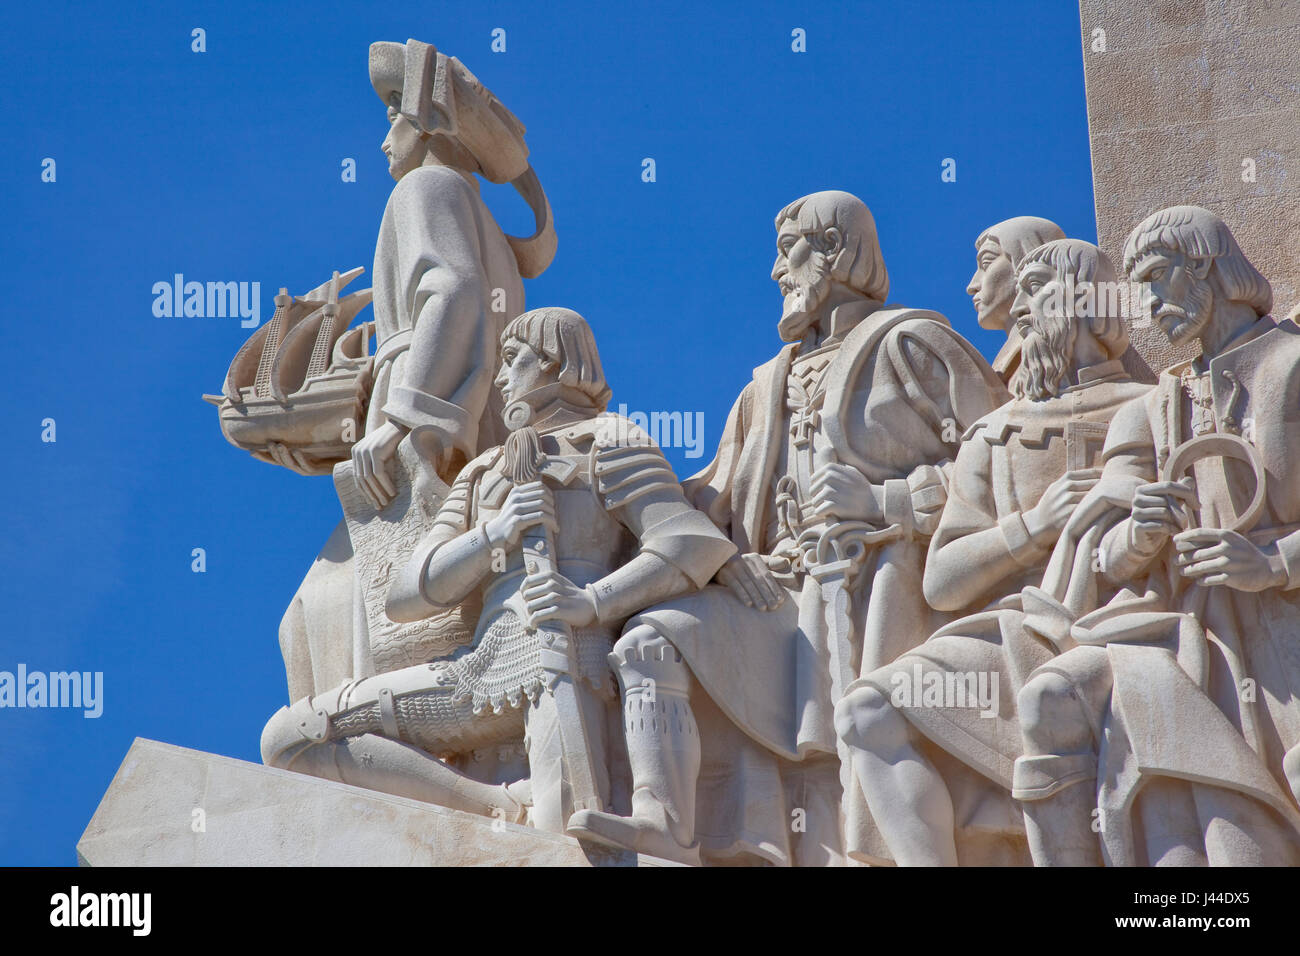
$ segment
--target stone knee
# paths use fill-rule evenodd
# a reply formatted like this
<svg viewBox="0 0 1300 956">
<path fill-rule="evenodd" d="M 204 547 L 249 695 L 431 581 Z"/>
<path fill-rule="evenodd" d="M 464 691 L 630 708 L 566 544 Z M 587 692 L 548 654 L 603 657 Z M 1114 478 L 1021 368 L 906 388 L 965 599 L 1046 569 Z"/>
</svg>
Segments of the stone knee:
<svg viewBox="0 0 1300 956">
<path fill-rule="evenodd" d="M 312 746 L 329 738 L 329 718 L 324 710 L 313 706 L 312 698 L 304 697 L 288 707 L 283 707 L 272 716 L 263 729 L 260 746 L 263 763 L 268 766 L 288 769 L 294 758 Z"/>
<path fill-rule="evenodd" d="M 838 737 L 850 747 L 887 756 L 912 741 L 911 726 L 906 719 L 893 705 L 885 694 L 872 685 L 862 685 L 849 691 L 835 707 L 834 724 Z"/>
<path fill-rule="evenodd" d="M 1096 779 L 1098 757 L 1094 745 L 1092 723 L 1074 684 L 1066 675 L 1051 670 L 1034 675 L 1019 693 L 1017 702 L 1025 752 L 1014 764 L 1012 796 L 1021 801 L 1043 800 L 1079 783 Z"/>
<path fill-rule="evenodd" d="M 1027 754 L 1068 754 L 1094 751 L 1093 737 L 1090 719 L 1072 681 L 1065 675 L 1055 671 L 1043 671 L 1030 679 L 1018 694 L 1017 702 L 1019 719 Z"/>
<path fill-rule="evenodd" d="M 618 675 L 625 696 L 642 691 L 670 693 L 685 697 L 689 694 L 691 679 L 689 669 L 677 648 L 654 628 L 646 624 L 631 624 L 615 644 L 608 659 Z"/>
</svg>

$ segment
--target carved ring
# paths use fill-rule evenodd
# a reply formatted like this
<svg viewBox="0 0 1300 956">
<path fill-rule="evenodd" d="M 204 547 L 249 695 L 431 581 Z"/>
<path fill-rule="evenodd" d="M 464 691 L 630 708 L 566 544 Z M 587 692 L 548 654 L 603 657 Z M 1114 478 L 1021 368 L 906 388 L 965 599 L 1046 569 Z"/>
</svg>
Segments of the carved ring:
<svg viewBox="0 0 1300 956">
<path fill-rule="evenodd" d="M 1225 433 L 1214 433 L 1195 437 L 1177 446 L 1171 453 L 1163 470 L 1162 479 L 1166 481 L 1176 481 L 1193 463 L 1209 457 L 1231 458 L 1245 462 L 1250 465 L 1253 471 L 1256 485 L 1253 499 L 1247 507 L 1226 530 L 1243 533 L 1251 529 L 1260 517 L 1266 502 L 1266 472 L 1263 460 L 1255 446 L 1236 435 Z"/>
</svg>

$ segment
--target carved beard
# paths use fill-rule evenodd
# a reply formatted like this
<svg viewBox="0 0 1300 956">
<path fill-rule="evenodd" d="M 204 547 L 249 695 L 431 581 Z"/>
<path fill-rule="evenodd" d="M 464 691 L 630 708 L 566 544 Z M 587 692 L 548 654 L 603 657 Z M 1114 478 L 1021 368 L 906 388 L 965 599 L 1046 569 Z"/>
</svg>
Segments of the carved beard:
<svg viewBox="0 0 1300 956">
<path fill-rule="evenodd" d="M 1011 390 L 1017 398 L 1027 398 L 1037 401 L 1059 394 L 1061 382 L 1071 370 L 1077 328 L 1076 321 L 1063 315 L 1059 317 L 1030 317 L 1030 329 L 1022 338 L 1020 366 L 1012 380 Z"/>
<path fill-rule="evenodd" d="M 804 266 L 790 269 L 787 275 L 794 287 L 784 298 L 782 317 L 778 325 L 778 333 L 783 341 L 791 342 L 799 340 L 807 331 L 813 315 L 828 298 L 831 282 L 830 271 L 826 256 L 819 252 L 813 251 Z"/>
<path fill-rule="evenodd" d="M 1155 322 L 1173 345 L 1178 346 L 1190 341 L 1202 330 L 1212 313 L 1213 291 L 1208 281 L 1195 280 L 1191 285 L 1187 293 L 1185 306 L 1169 302 L 1164 302 L 1154 316 Z M 1171 325 L 1166 323 L 1165 318 L 1174 320 Z"/>
</svg>

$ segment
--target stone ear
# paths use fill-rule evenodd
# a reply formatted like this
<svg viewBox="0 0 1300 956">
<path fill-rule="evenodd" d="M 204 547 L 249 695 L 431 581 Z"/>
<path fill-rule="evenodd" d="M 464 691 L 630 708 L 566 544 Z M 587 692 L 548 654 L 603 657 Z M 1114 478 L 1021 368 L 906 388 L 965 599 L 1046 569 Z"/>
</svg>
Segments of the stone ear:
<svg viewBox="0 0 1300 956">
<path fill-rule="evenodd" d="M 1213 262 L 1213 258 L 1208 256 L 1203 257 L 1190 257 L 1188 265 L 1188 270 L 1199 279 L 1205 279 Z"/>
<path fill-rule="evenodd" d="M 825 229 L 822 235 L 823 251 L 828 257 L 833 257 L 843 250 L 844 246 L 843 236 L 841 232 L 838 228 L 832 226 Z"/>
</svg>

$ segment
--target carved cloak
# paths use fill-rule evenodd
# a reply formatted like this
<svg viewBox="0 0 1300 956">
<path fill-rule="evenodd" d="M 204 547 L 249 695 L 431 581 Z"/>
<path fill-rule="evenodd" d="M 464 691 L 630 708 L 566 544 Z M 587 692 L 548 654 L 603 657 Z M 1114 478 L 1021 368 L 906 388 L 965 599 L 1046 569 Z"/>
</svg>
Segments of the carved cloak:
<svg viewBox="0 0 1300 956">
<path fill-rule="evenodd" d="M 391 193 L 381 224 L 374 261 L 374 309 L 377 337 L 376 376 L 367 431 L 387 417 L 413 430 L 417 445 L 422 431 L 430 431 L 444 448 L 458 450 L 465 461 L 504 439 L 499 396 L 491 384 L 499 364 L 499 338 L 505 324 L 524 310 L 524 293 L 514 253 L 473 185 L 452 168 L 426 165 L 403 176 Z"/>
<path fill-rule="evenodd" d="M 1244 343 L 1229 348 L 1209 361 L 1214 421 L 1234 423 L 1253 438 L 1265 465 L 1267 502 L 1262 518 L 1247 536 L 1261 547 L 1276 543 L 1289 577 L 1284 587 L 1256 593 L 1192 584 L 1169 571 L 1175 552 L 1169 544 L 1147 568 L 1133 569 L 1132 589 L 1071 629 L 1068 640 L 1106 647 L 1114 686 L 1100 749 L 1099 786 L 1103 846 L 1110 865 L 1142 863 L 1143 850 L 1136 845 L 1133 817 L 1142 789 L 1159 780 L 1208 783 L 1209 789 L 1194 787 L 1203 827 L 1214 827 L 1213 790 L 1226 787 L 1274 810 L 1293 843 L 1300 842 L 1300 543 L 1300 327 L 1264 317 Z M 1042 589 L 1076 614 L 1080 597 L 1095 588 L 1094 553 L 1112 573 L 1122 562 L 1111 544 L 1127 533 L 1129 501 L 1137 484 L 1156 480 L 1174 448 L 1192 435 L 1183 414 L 1181 374 L 1187 363 L 1163 372 L 1155 390 L 1122 409 L 1111 428 L 1104 479 L 1079 508 L 1080 521 L 1054 555 Z M 1203 850 L 1211 863 L 1232 863 L 1232 841 L 1207 838 Z M 1198 466 L 1198 481 L 1222 477 L 1222 466 L 1214 458 Z M 1235 508 L 1241 509 L 1255 489 L 1228 484 Z M 1248 679 L 1255 693 L 1242 693 Z"/>
<path fill-rule="evenodd" d="M 809 625 L 808 616 L 824 613 L 814 584 L 801 574 L 784 579 L 790 599 L 774 613 L 748 608 L 720 586 L 652 608 L 633 619 L 652 625 L 676 645 L 714 705 L 741 734 L 719 725 L 709 726 L 697 710 L 708 765 L 712 740 L 729 740 L 727 752 L 716 755 L 713 773 L 701 773 L 698 832 L 705 852 L 721 855 L 749 850 L 777 863 L 840 860 L 839 786 L 828 658 L 821 627 Z M 856 465 L 873 484 L 906 477 L 917 468 L 950 460 L 966 427 L 1007 399 L 1005 388 L 984 359 L 935 312 L 890 308 L 868 314 L 846 336 L 828 371 L 826 404 L 821 423 L 840 462 Z M 744 552 L 768 553 L 767 527 L 778 444 L 787 440 L 786 383 L 796 346 L 790 345 L 758 369 L 730 412 L 714 462 L 686 483 L 688 497 Z M 912 536 L 872 548 L 854 584 L 852 602 L 856 667 L 876 668 L 933 631 L 936 615 L 924 600 L 921 583 L 926 541 Z M 791 846 L 791 813 L 806 809 L 814 851 Z M 822 754 L 830 758 L 830 773 L 808 775 L 794 765 Z M 813 822 L 813 804 L 822 818 Z"/>
</svg>

